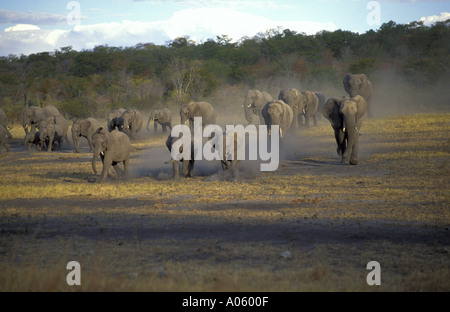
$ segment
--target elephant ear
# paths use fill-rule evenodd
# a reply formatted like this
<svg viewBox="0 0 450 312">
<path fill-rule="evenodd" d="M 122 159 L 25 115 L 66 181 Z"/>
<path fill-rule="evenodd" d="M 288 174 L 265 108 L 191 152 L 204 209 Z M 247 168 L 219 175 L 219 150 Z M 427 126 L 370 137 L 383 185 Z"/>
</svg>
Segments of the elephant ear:
<svg viewBox="0 0 450 312">
<path fill-rule="evenodd" d="M 356 103 L 357 108 L 357 112 L 355 116 L 357 122 L 363 117 L 367 110 L 367 103 L 365 99 L 362 96 L 358 95 L 352 98 Z"/>
<path fill-rule="evenodd" d="M 322 109 L 322 112 L 323 116 L 329 120 L 333 128 L 338 129 L 341 125 L 341 119 L 339 111 L 339 103 L 341 99 L 335 98 L 331 98 L 327 100 Z"/>
<path fill-rule="evenodd" d="M 83 133 L 87 133 L 88 130 L 91 125 L 91 122 L 88 120 L 84 120 L 80 122 L 80 127 L 79 131 Z"/>
<path fill-rule="evenodd" d="M 194 102 L 190 102 L 187 107 L 188 107 L 188 110 L 191 118 L 195 116 L 198 112 L 199 108 L 198 104 Z"/>
</svg>

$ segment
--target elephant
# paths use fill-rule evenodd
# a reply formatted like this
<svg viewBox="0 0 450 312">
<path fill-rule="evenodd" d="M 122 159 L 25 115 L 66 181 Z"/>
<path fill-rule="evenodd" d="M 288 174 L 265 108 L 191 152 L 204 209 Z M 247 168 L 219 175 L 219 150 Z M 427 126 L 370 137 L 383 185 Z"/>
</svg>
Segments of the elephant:
<svg viewBox="0 0 450 312">
<path fill-rule="evenodd" d="M 122 116 L 118 116 L 113 118 L 108 122 L 108 131 L 111 132 L 114 130 L 120 130 L 118 131 L 124 132 L 124 121 Z"/>
<path fill-rule="evenodd" d="M 114 110 L 112 111 L 107 114 L 107 123 L 108 131 L 110 132 L 114 130 L 117 126 L 116 121 L 112 122 L 114 118 L 121 117 L 125 110 L 124 108 L 120 108 L 116 110 Z"/>
<path fill-rule="evenodd" d="M 54 149 L 54 144 L 58 145 L 58 148 L 61 149 L 61 145 L 63 138 L 63 131 L 60 125 L 56 124 L 48 123 L 43 127 L 39 129 L 39 132 L 40 146 L 44 148 L 44 144 L 47 144 L 47 151 L 49 152 Z"/>
<path fill-rule="evenodd" d="M 265 91 L 253 90 L 248 90 L 247 95 L 246 93 L 244 104 L 243 103 L 245 117 L 249 125 L 252 123 L 252 118 L 253 114 L 259 116 L 260 124 L 264 124 L 264 119 L 261 114 L 261 111 L 265 104 L 273 99 L 271 95 Z"/>
<path fill-rule="evenodd" d="M 154 122 L 154 131 L 156 134 L 157 130 L 157 124 L 160 124 L 162 127 L 162 132 L 166 134 L 166 127 L 169 127 L 170 131 L 172 128 L 171 123 L 172 115 L 171 111 L 167 108 L 162 108 L 164 109 L 154 110 L 152 111 L 149 116 L 146 129 L 149 131 L 149 125 L 152 119 Z"/>
<path fill-rule="evenodd" d="M 28 132 L 26 136 L 25 135 L 25 140 L 24 144 L 27 149 L 27 151 L 30 151 L 31 145 L 36 145 L 36 148 L 41 151 L 43 143 L 42 145 L 41 143 L 40 136 L 40 132 L 38 131 L 34 131 L 36 132 Z"/>
<path fill-rule="evenodd" d="M 7 139 L 12 139 L 12 135 L 11 134 L 4 125 L 0 125 L 0 153 L 2 153 L 2 148 L 4 147 L 8 153 L 10 150 L 10 148 L 7 142 Z"/>
<path fill-rule="evenodd" d="M 268 128 L 269 136 L 271 133 L 271 125 L 279 125 L 280 138 L 283 138 L 283 135 L 287 133 L 290 128 L 294 118 L 295 120 L 293 110 L 290 105 L 286 104 L 283 100 L 273 100 L 267 103 L 266 103 L 262 110 L 262 114 L 266 124 Z"/>
<path fill-rule="evenodd" d="M 40 123 L 39 124 L 39 129 L 47 127 L 48 124 L 55 124 L 61 127 L 62 133 L 59 134 L 62 135 L 62 141 L 67 141 L 67 134 L 69 126 L 69 124 L 65 118 L 61 115 L 58 116 L 53 116 L 42 119 Z"/>
<path fill-rule="evenodd" d="M 74 121 L 71 129 L 72 133 L 72 138 L 75 152 L 79 153 L 79 143 L 80 137 L 84 137 L 88 140 L 90 151 L 93 151 L 92 136 L 97 129 L 101 127 L 100 123 L 94 118 L 88 118 L 86 119 L 82 119 Z"/>
<path fill-rule="evenodd" d="M 335 137 L 337 145 L 337 154 L 342 157 L 341 162 L 346 163 L 348 162 L 352 165 L 357 165 L 359 162 L 358 156 L 359 142 L 359 130 L 362 124 L 362 118 L 367 110 L 367 103 L 362 96 L 357 95 L 357 96 L 351 98 L 347 97 L 339 98 L 332 98 L 328 99 L 323 108 L 322 111 L 323 116 L 329 120 L 335 132 Z"/>
<path fill-rule="evenodd" d="M 168 160 L 165 164 L 171 163 L 173 167 L 173 180 L 179 180 L 179 162 L 183 163 L 182 164 L 182 175 L 186 177 L 192 177 L 195 163 L 194 152 L 194 143 L 191 139 L 191 154 L 190 159 L 181 159 L 178 161 L 174 159 Z M 170 133 L 165 143 L 167 148 L 168 148 L 169 152 L 172 152 L 172 147 L 175 142 L 181 138 L 179 137 L 173 137 Z M 180 154 L 183 153 L 183 146 L 181 145 L 179 149 Z"/>
<path fill-rule="evenodd" d="M 121 117 L 117 118 L 119 122 L 119 127 L 123 128 L 123 131 L 131 138 L 136 138 L 143 125 L 143 118 L 141 114 L 138 110 L 132 109 L 128 109 L 124 111 Z"/>
<path fill-rule="evenodd" d="M 293 113 L 293 121 L 292 125 L 294 130 L 298 128 L 299 120 L 303 114 L 305 118 L 305 125 L 309 126 L 310 117 L 313 117 L 314 121 L 314 125 L 317 125 L 317 112 L 319 99 L 317 97 L 313 92 L 309 91 L 300 92 L 296 89 L 293 88 L 289 89 L 281 89 L 278 98 L 290 106 L 291 106 Z"/>
<path fill-rule="evenodd" d="M 117 130 L 114 130 L 110 132 L 100 126 L 92 136 L 93 150 L 92 168 L 95 174 L 97 174 L 96 161 L 99 155 L 100 155 L 103 165 L 102 173 L 99 178 L 99 182 L 105 182 L 107 174 L 112 178 L 116 178 L 108 172 L 112 165 L 118 177 L 122 176 L 127 177 L 128 175 L 131 147 L 130 139 L 126 134 Z M 123 172 L 118 166 L 119 163 L 123 163 L 124 168 Z"/>
<path fill-rule="evenodd" d="M 23 126 L 25 133 L 25 135 L 29 132 L 28 127 L 30 127 L 30 132 L 34 132 L 34 131 L 41 120 L 54 116 L 60 116 L 61 114 L 55 106 L 51 105 L 47 105 L 43 107 L 34 106 L 27 108 L 23 111 Z"/>
<path fill-rule="evenodd" d="M 210 103 L 206 102 L 195 102 L 193 101 L 181 107 L 180 112 L 181 124 L 185 124 L 189 122 L 190 129 L 193 130 L 194 122 L 194 117 L 202 117 L 202 125 L 205 126 L 209 124 L 216 124 L 216 113 L 214 107 Z"/>
<path fill-rule="evenodd" d="M 320 117 L 322 110 L 323 106 L 327 100 L 327 99 L 324 93 L 318 91 L 314 91 L 314 94 L 317 96 L 318 100 L 318 105 L 317 114 L 318 118 Z"/>
<path fill-rule="evenodd" d="M 354 97 L 358 95 L 362 96 L 365 100 L 367 104 L 367 114 L 369 118 L 372 118 L 371 106 L 372 90 L 372 85 L 370 81 L 365 74 L 352 74 L 348 73 L 343 80 L 344 90 L 348 93 L 350 97 Z"/>
</svg>

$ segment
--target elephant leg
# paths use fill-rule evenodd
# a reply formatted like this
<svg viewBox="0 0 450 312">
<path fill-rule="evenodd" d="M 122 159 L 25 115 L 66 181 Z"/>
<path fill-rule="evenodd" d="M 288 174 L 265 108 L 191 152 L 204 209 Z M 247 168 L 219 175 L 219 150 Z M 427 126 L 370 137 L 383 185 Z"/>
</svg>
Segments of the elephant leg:
<svg viewBox="0 0 450 312">
<path fill-rule="evenodd" d="M 188 166 L 188 170 L 187 177 L 193 177 L 193 173 L 195 161 L 194 159 L 190 160 L 189 161 Z"/>
<path fill-rule="evenodd" d="M 313 117 L 314 126 L 317 126 L 318 120 L 318 114 L 314 114 Z"/>
<path fill-rule="evenodd" d="M 124 160 L 123 163 L 124 168 L 123 175 L 126 180 L 128 178 L 129 164 L 129 158 L 128 158 Z"/>
<path fill-rule="evenodd" d="M 117 178 L 121 178 L 123 176 L 123 172 L 122 171 L 118 165 L 118 163 L 114 163 L 112 166 L 114 169 L 116 173 Z"/>
<path fill-rule="evenodd" d="M 154 125 L 154 132 L 156 135 L 157 131 L 157 123 L 155 120 Z"/>
<path fill-rule="evenodd" d="M 106 176 L 108 176 L 114 179 L 114 176 L 110 174 L 110 172 L 109 171 L 112 164 L 112 160 L 107 157 L 106 154 L 104 158 L 102 158 L 103 165 L 102 172 L 100 178 L 100 182 L 104 182 L 106 180 Z"/>
<path fill-rule="evenodd" d="M 173 170 L 173 178 L 174 180 L 178 180 L 179 178 L 179 165 L 178 161 L 174 161 L 172 162 Z"/>
<path fill-rule="evenodd" d="M 165 133 L 166 133 L 166 124 L 162 124 L 162 132 Z"/>
<path fill-rule="evenodd" d="M 182 163 L 182 175 L 184 176 L 188 176 L 189 172 L 189 160 L 183 160 Z"/>
<path fill-rule="evenodd" d="M 50 152 L 52 150 L 53 144 L 54 135 L 50 135 L 49 138 L 48 148 L 47 151 Z"/>
<path fill-rule="evenodd" d="M 309 127 L 310 121 L 310 116 L 307 112 L 307 114 L 305 114 L 305 126 L 308 127 Z"/>
<path fill-rule="evenodd" d="M 354 165 L 358 164 L 358 147 L 357 149 L 358 141 L 358 134 L 354 129 L 353 131 L 349 130 L 348 131 L 346 135 L 347 141 L 347 145 L 345 151 L 342 156 L 342 162 L 345 163 L 349 162 Z M 355 149 L 356 146 L 356 151 Z"/>
<path fill-rule="evenodd" d="M 221 160 L 221 165 L 223 170 L 226 170 L 228 167 L 229 162 L 225 160 Z"/>
</svg>

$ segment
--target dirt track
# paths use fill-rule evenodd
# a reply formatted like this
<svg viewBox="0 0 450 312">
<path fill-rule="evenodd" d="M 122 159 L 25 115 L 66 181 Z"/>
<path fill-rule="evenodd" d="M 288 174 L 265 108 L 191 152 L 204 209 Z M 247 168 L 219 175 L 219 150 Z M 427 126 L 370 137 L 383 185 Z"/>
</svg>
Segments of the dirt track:
<svg viewBox="0 0 450 312">
<path fill-rule="evenodd" d="M 29 174 L 60 185 L 64 188 L 92 185 L 92 193 L 85 196 L 26 196 L 0 200 L 0 263 L 3 269 L 36 274 L 26 285 L 14 284 L 15 289 L 34 290 L 67 290 L 64 267 L 52 271 L 71 260 L 79 261 L 84 271 L 84 290 L 178 290 L 221 291 L 374 290 L 390 291 L 413 290 L 450 291 L 450 221 L 448 201 L 448 135 L 433 137 L 433 147 L 419 146 L 418 151 L 429 152 L 444 151 L 444 156 L 414 159 L 390 156 L 407 151 L 402 136 L 391 138 L 392 145 L 380 135 L 372 134 L 370 126 L 361 136 L 360 165 L 354 166 L 340 164 L 333 145 L 333 138 L 316 135 L 295 139 L 298 145 L 281 152 L 282 160 L 276 172 L 260 173 L 256 164 L 244 162 L 239 172 L 226 176 L 222 175 L 219 164 L 197 162 L 195 178 L 176 182 L 170 181 L 171 167 L 163 164 L 168 155 L 164 145 L 156 145 L 134 153 L 132 161 L 132 179 L 125 184 L 127 192 L 121 195 L 121 182 L 108 182 L 109 187 L 118 189 L 107 194 L 96 194 L 90 167 L 90 154 L 73 155 L 69 147 L 58 154 L 65 157 L 52 158 L 51 162 L 80 164 L 88 168 L 83 172 L 50 170 L 44 174 L 38 170 Z M 381 264 L 382 284 L 378 289 L 366 284 L 367 263 L 373 259 Z M 40 154 L 23 152 L 20 145 L 12 145 L 12 152 L 0 159 L 0 167 L 9 166 L 15 157 L 36 159 Z M 0 289 L 11 290 L 11 276 L 2 272 Z M 53 277 L 52 282 L 35 282 L 42 277 L 41 273 Z M 62 274 L 61 283 L 53 281 Z"/>
</svg>

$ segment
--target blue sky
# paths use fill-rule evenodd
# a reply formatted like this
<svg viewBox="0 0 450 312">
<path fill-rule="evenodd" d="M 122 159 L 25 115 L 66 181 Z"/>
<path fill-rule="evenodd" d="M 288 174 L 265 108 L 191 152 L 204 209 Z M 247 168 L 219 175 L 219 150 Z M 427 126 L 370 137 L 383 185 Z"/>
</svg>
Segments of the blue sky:
<svg viewBox="0 0 450 312">
<path fill-rule="evenodd" d="M 363 33 L 370 29 L 378 29 L 381 24 L 392 20 L 398 23 L 406 23 L 423 19 L 426 24 L 450 18 L 450 1 L 392 0 L 371 1 L 355 0 L 309 0 L 305 1 L 281 0 L 148 0 L 135 1 L 129 0 L 97 1 L 53 1 L 49 0 L 31 1 L 16 0 L 12 1 L 0 1 L 0 56 L 26 54 L 44 51 L 53 51 L 61 47 L 71 45 L 75 50 L 90 49 L 98 45 L 123 46 L 132 46 L 141 42 L 150 42 L 162 45 L 179 36 L 188 36 L 197 42 L 202 42 L 220 35 L 228 35 L 234 42 L 245 36 L 251 37 L 260 32 L 279 27 L 309 34 L 322 30 L 334 31 L 340 29 Z"/>
</svg>

